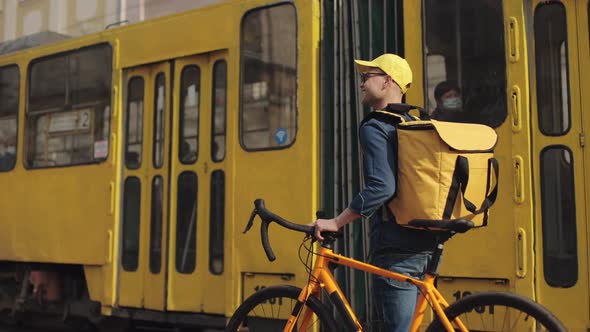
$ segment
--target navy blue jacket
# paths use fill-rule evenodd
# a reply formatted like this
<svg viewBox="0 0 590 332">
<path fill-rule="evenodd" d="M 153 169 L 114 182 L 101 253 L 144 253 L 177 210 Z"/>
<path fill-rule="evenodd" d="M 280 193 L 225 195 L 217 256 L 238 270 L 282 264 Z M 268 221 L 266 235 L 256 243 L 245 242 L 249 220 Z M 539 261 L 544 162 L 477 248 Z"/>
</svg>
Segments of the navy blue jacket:
<svg viewBox="0 0 590 332">
<path fill-rule="evenodd" d="M 397 152 L 397 137 L 395 121 L 384 121 L 373 112 L 366 117 L 359 130 L 359 137 L 363 155 L 363 171 L 365 186 L 363 190 L 355 196 L 348 207 L 370 221 L 370 231 L 371 253 L 388 251 L 417 252 L 432 251 L 436 243 L 434 235 L 425 231 L 406 228 L 398 225 L 393 216 L 386 205 L 396 192 Z M 408 105 L 398 104 L 391 104 L 385 109 L 399 114 L 407 112 Z"/>
</svg>

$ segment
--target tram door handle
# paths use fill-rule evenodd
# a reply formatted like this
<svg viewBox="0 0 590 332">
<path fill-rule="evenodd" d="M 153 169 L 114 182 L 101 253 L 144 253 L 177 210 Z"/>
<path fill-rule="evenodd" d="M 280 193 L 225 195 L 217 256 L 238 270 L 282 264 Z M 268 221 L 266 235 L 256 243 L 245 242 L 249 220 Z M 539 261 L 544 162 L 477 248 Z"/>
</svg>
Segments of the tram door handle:
<svg viewBox="0 0 590 332">
<path fill-rule="evenodd" d="M 526 233 L 523 228 L 518 228 L 517 235 L 517 266 L 516 275 L 520 278 L 525 278 L 527 271 L 527 257 L 526 253 L 527 247 L 527 242 Z"/>
<path fill-rule="evenodd" d="M 510 17 L 507 22 L 508 36 L 508 43 L 509 61 L 513 63 L 518 62 L 520 57 L 519 56 L 519 37 L 518 20 L 514 17 Z"/>
<path fill-rule="evenodd" d="M 514 198 L 515 203 L 522 204 L 525 198 L 524 195 L 524 180 L 523 161 L 522 157 L 517 155 L 513 157 L 514 187 L 514 195 L 513 200 Z"/>
<path fill-rule="evenodd" d="M 520 89 L 518 85 L 513 85 L 511 93 L 511 106 L 510 104 L 511 111 L 512 125 L 512 129 L 514 133 L 520 132 L 522 128 L 521 119 L 522 110 L 521 101 L 521 96 Z"/>
</svg>

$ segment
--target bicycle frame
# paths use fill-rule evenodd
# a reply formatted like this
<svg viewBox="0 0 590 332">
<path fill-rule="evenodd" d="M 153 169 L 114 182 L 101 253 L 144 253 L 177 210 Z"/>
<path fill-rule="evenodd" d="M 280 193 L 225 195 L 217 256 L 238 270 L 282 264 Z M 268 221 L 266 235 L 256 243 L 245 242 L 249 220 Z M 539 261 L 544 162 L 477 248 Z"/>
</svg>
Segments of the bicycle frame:
<svg viewBox="0 0 590 332">
<path fill-rule="evenodd" d="M 309 329 L 312 319 L 317 320 L 325 328 L 335 329 L 338 325 L 330 315 L 328 308 L 321 304 L 322 289 L 325 289 L 343 320 L 346 331 L 363 331 L 363 327 L 356 316 L 331 272 L 333 265 L 340 265 L 390 279 L 415 285 L 420 291 L 410 327 L 411 332 L 417 332 L 423 321 L 428 305 L 433 309 L 436 315 L 434 327 L 437 331 L 443 326 L 447 332 L 455 331 L 454 327 L 461 331 L 469 331 L 458 317 L 473 311 L 483 313 L 478 308 L 498 305 L 504 313 L 498 326 L 503 327 L 507 321 L 511 332 L 522 325 L 522 330 L 538 330 L 542 328 L 549 331 L 567 331 L 562 323 L 546 309 L 533 301 L 516 295 L 499 292 L 486 292 L 467 297 L 451 305 L 443 297 L 434 285 L 445 242 L 457 233 L 464 233 L 473 228 L 474 224 L 470 220 L 460 219 L 450 220 L 412 220 L 412 226 L 433 231 L 436 237 L 436 244 L 426 267 L 424 280 L 414 278 L 390 271 L 337 254 L 333 250 L 335 241 L 342 235 L 335 232 L 323 232 L 321 246 L 318 252 L 312 253 L 317 256 L 307 284 L 302 290 L 289 286 L 277 286 L 258 291 L 247 299 L 236 311 L 228 323 L 228 331 L 247 330 L 266 327 L 265 331 L 283 324 L 285 311 L 281 312 L 283 298 L 289 300 L 288 307 L 294 303 L 290 300 L 298 298 L 283 329 L 291 332 L 295 327 L 300 331 Z M 263 247 L 268 259 L 273 262 L 276 258 L 269 241 L 268 228 L 270 223 L 275 222 L 288 229 L 307 234 L 303 241 L 310 240 L 317 230 L 312 226 L 293 223 L 267 210 L 262 199 L 255 199 L 255 207 L 251 214 L 244 232 L 250 230 L 257 215 L 262 219 L 261 238 Z M 248 317 L 258 317 L 255 309 L 260 307 L 264 314 L 258 322 L 256 318 L 249 321 Z M 515 320 L 510 319 L 511 314 L 506 314 L 510 308 L 516 310 Z M 265 317 L 265 305 L 270 304 L 270 317 Z M 453 325 L 445 313 L 446 309 L 453 318 Z M 495 329 L 496 321 L 492 319 L 491 326 Z M 474 320 L 484 322 L 483 317 Z M 274 305 L 279 298 L 278 308 Z M 490 308 L 490 316 L 495 311 Z"/>
<path fill-rule="evenodd" d="M 325 288 L 333 303 L 344 320 L 348 330 L 363 331 L 362 327 L 330 270 L 329 264 L 335 264 L 344 266 L 396 280 L 412 283 L 418 287 L 420 292 L 410 331 L 418 331 L 429 303 L 447 330 L 451 332 L 455 331 L 443 310 L 450 306 L 434 286 L 435 275 L 426 274 L 424 281 L 387 270 L 334 253 L 332 249 L 321 247 L 318 255 L 312 271 L 309 283 L 304 287 L 298 298 L 298 304 L 294 309 L 283 331 L 292 331 L 302 313 L 303 305 L 311 295 L 320 298 L 321 288 Z M 313 314 L 310 310 L 305 310 L 302 317 L 302 325 L 298 330 L 305 330 Z M 453 321 L 461 331 L 468 331 L 458 318 Z"/>
</svg>

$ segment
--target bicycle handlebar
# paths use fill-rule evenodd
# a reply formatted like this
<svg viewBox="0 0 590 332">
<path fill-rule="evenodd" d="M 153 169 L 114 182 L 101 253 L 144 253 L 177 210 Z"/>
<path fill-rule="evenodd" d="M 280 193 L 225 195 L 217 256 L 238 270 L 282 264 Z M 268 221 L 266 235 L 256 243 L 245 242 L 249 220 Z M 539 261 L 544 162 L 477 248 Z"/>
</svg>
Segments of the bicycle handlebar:
<svg viewBox="0 0 590 332">
<path fill-rule="evenodd" d="M 262 221 L 261 228 L 261 241 L 266 254 L 269 261 L 274 261 L 276 258 L 271 247 L 268 236 L 268 227 L 271 222 L 276 222 L 286 228 L 313 236 L 315 227 L 298 224 L 289 221 L 277 215 L 266 209 L 265 204 L 263 199 L 256 199 L 254 202 L 254 208 L 251 214 L 247 225 L 243 233 L 248 232 L 253 225 L 253 222 L 256 215 L 260 217 Z"/>
</svg>

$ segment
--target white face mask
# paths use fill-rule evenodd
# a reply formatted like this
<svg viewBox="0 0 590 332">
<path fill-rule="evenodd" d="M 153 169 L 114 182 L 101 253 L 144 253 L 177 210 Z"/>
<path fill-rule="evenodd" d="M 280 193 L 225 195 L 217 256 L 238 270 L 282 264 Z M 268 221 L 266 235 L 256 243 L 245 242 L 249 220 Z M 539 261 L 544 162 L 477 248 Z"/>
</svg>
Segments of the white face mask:
<svg viewBox="0 0 590 332">
<path fill-rule="evenodd" d="M 460 97 L 453 97 L 443 100 L 442 105 L 445 110 L 453 111 L 457 111 L 461 109 L 462 107 L 462 101 Z"/>
</svg>

